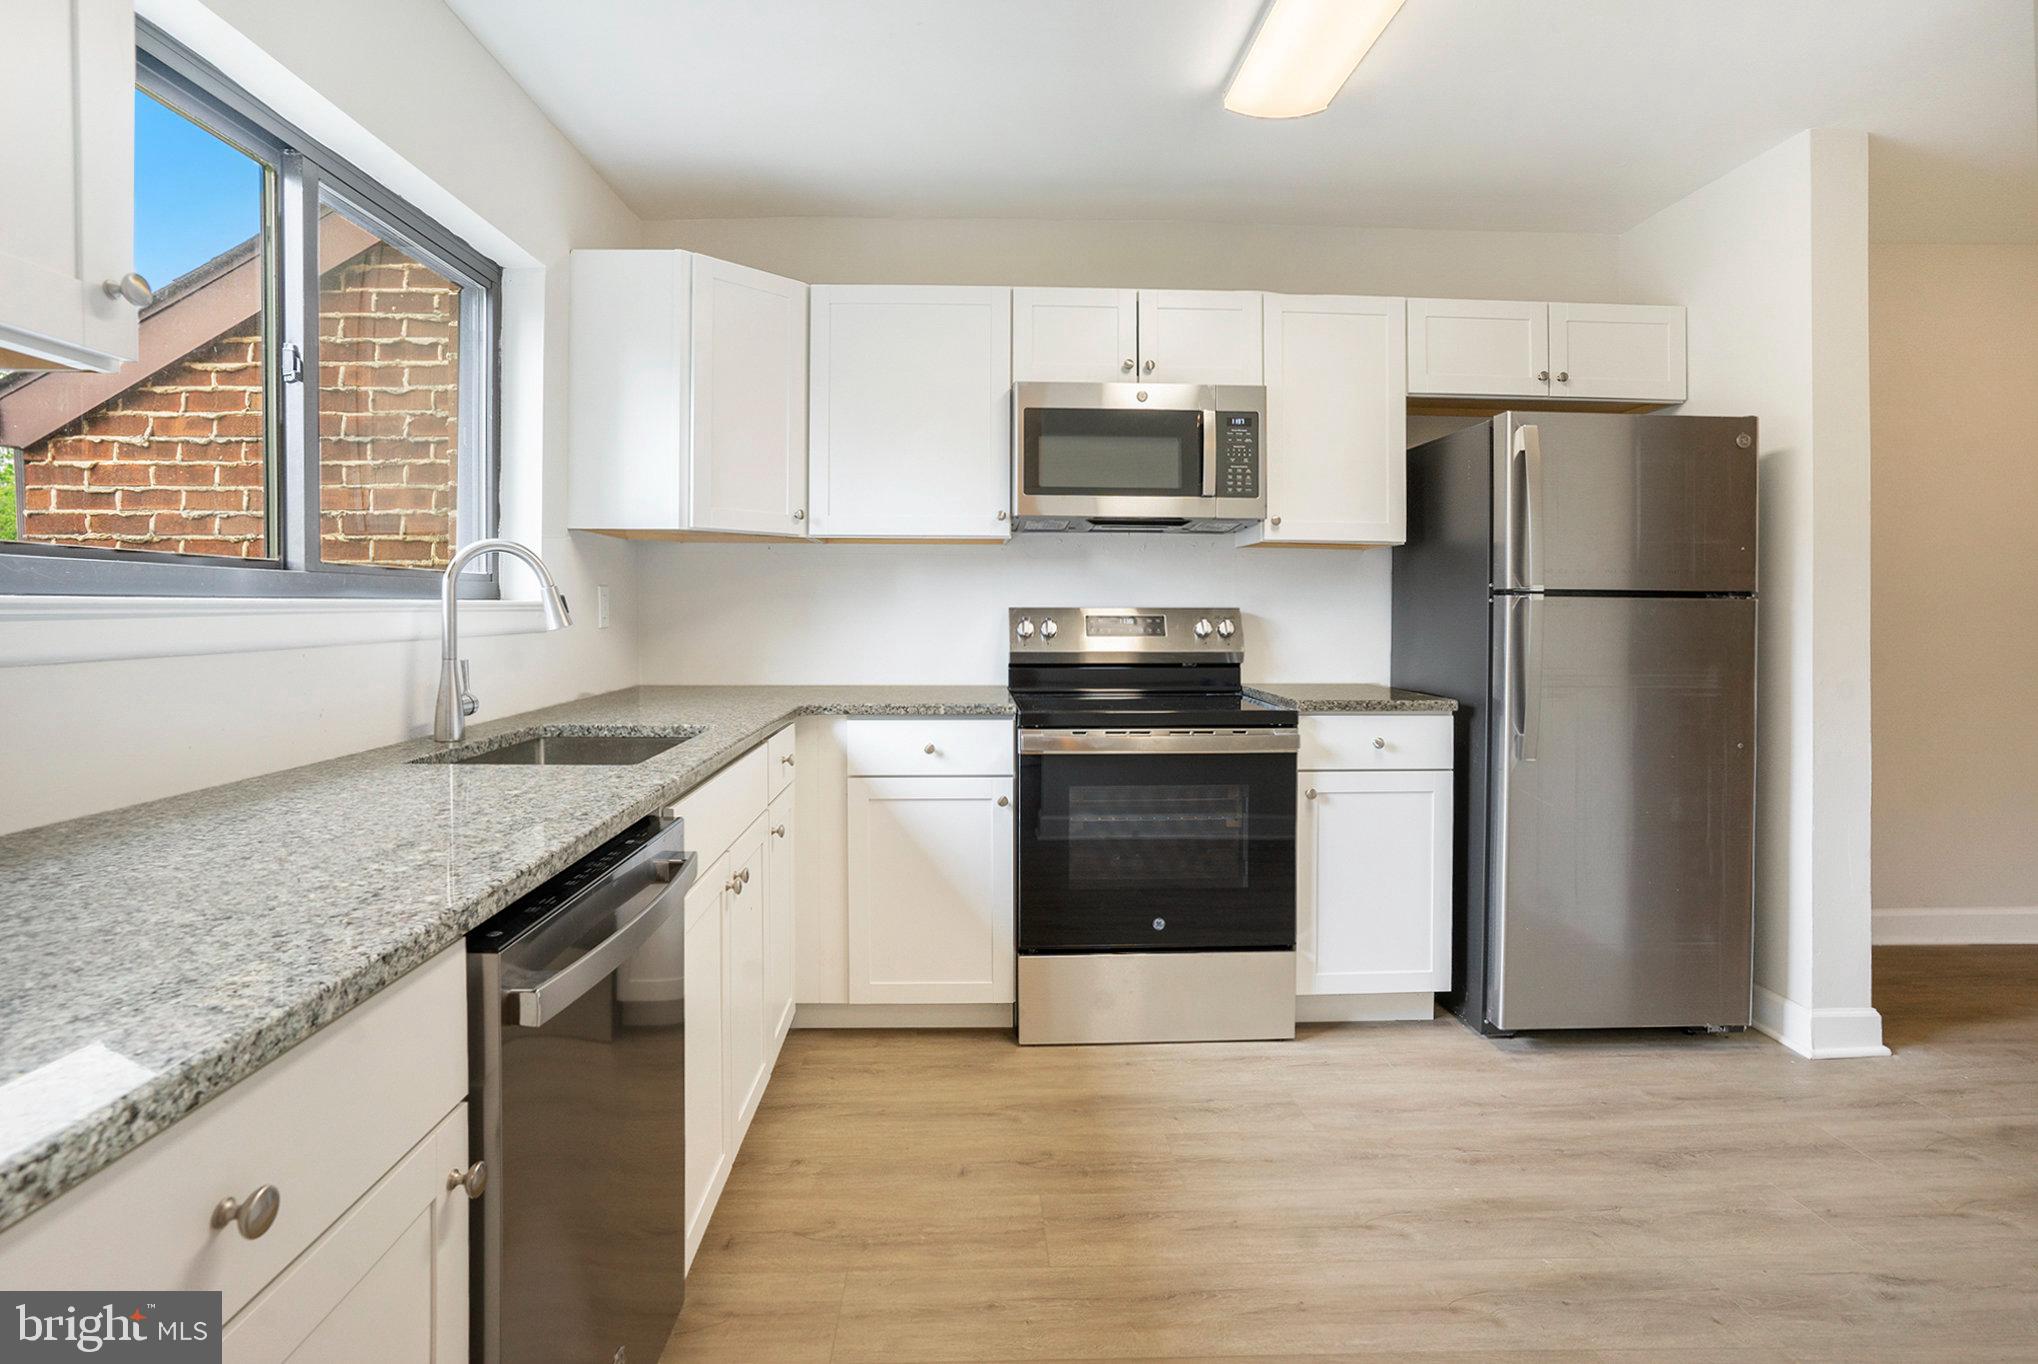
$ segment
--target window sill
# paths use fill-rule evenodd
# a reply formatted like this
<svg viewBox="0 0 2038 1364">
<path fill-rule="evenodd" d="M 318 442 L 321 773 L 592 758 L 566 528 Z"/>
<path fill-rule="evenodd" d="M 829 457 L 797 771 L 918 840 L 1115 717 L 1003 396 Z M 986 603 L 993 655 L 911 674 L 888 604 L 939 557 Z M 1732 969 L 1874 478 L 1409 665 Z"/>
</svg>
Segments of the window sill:
<svg viewBox="0 0 2038 1364">
<path fill-rule="evenodd" d="M 239 653 L 438 639 L 440 627 L 438 600 L 328 599 L 25 597 L 0 596 L 0 668 L 148 658 Z M 461 638 L 540 632 L 545 628 L 541 608 L 536 601 L 464 600 L 460 609 Z"/>
</svg>

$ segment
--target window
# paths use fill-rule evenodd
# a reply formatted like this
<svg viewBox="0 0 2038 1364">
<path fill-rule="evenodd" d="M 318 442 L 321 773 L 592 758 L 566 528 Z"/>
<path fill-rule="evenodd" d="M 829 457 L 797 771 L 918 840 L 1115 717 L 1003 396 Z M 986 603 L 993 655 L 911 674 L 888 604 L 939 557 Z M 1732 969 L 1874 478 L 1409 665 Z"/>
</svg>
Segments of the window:
<svg viewBox="0 0 2038 1364">
<path fill-rule="evenodd" d="M 141 28 L 135 99 L 135 262 L 156 294 L 141 316 L 140 358 L 114 374 L 0 370 L 0 592 L 145 595 L 426 596 L 459 544 L 494 533 L 496 517 L 496 322 L 501 272 L 464 243 L 314 143 L 145 24 Z M 494 596 L 493 577 L 468 574 L 462 591 Z"/>
</svg>

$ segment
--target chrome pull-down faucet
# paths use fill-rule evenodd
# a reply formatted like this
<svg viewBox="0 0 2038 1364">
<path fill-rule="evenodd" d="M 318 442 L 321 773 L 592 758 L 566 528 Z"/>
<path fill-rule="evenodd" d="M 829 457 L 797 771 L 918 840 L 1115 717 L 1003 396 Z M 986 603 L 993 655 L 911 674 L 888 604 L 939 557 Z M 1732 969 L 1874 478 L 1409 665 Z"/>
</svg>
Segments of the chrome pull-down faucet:
<svg viewBox="0 0 2038 1364">
<path fill-rule="evenodd" d="M 442 585 L 442 645 L 440 678 L 432 737 L 440 743 L 454 743 L 464 738 L 465 720 L 478 709 L 478 702 L 469 690 L 468 662 L 459 657 L 457 630 L 457 578 L 472 560 L 486 553 L 503 553 L 526 562 L 539 578 L 545 629 L 555 631 L 572 623 L 567 601 L 538 555 L 522 544 L 506 539 L 483 539 L 459 549 L 445 568 Z"/>
</svg>

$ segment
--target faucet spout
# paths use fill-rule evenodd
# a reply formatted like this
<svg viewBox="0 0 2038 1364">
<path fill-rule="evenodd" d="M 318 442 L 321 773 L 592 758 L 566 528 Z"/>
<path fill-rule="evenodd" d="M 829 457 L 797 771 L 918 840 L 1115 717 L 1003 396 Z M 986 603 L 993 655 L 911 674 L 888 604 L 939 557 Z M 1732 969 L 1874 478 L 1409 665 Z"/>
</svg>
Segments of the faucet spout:
<svg viewBox="0 0 2038 1364">
<path fill-rule="evenodd" d="M 465 719 L 477 709 L 477 702 L 467 690 L 467 667 L 459 657 L 457 580 L 469 563 L 483 554 L 505 553 L 526 563 L 540 579 L 541 600 L 546 630 L 560 629 L 572 624 L 568 602 L 537 553 L 520 543 L 505 539 L 483 539 L 471 543 L 456 552 L 444 570 L 441 599 L 442 648 L 439 689 L 435 709 L 433 738 L 440 743 L 456 742 L 464 737 Z"/>
</svg>

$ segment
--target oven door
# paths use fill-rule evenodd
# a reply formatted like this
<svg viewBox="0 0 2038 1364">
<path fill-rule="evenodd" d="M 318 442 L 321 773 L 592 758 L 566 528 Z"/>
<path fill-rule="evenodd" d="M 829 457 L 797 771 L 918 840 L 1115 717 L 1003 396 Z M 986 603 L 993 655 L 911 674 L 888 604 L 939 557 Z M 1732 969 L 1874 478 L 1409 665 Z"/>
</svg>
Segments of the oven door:
<svg viewBox="0 0 2038 1364">
<path fill-rule="evenodd" d="M 1021 731 L 1017 948 L 1022 953 L 1294 948 L 1295 940 L 1295 786 L 1298 736 L 1294 730 L 1267 729 L 1213 734 L 1119 733 L 1041 730 Z"/>
</svg>

